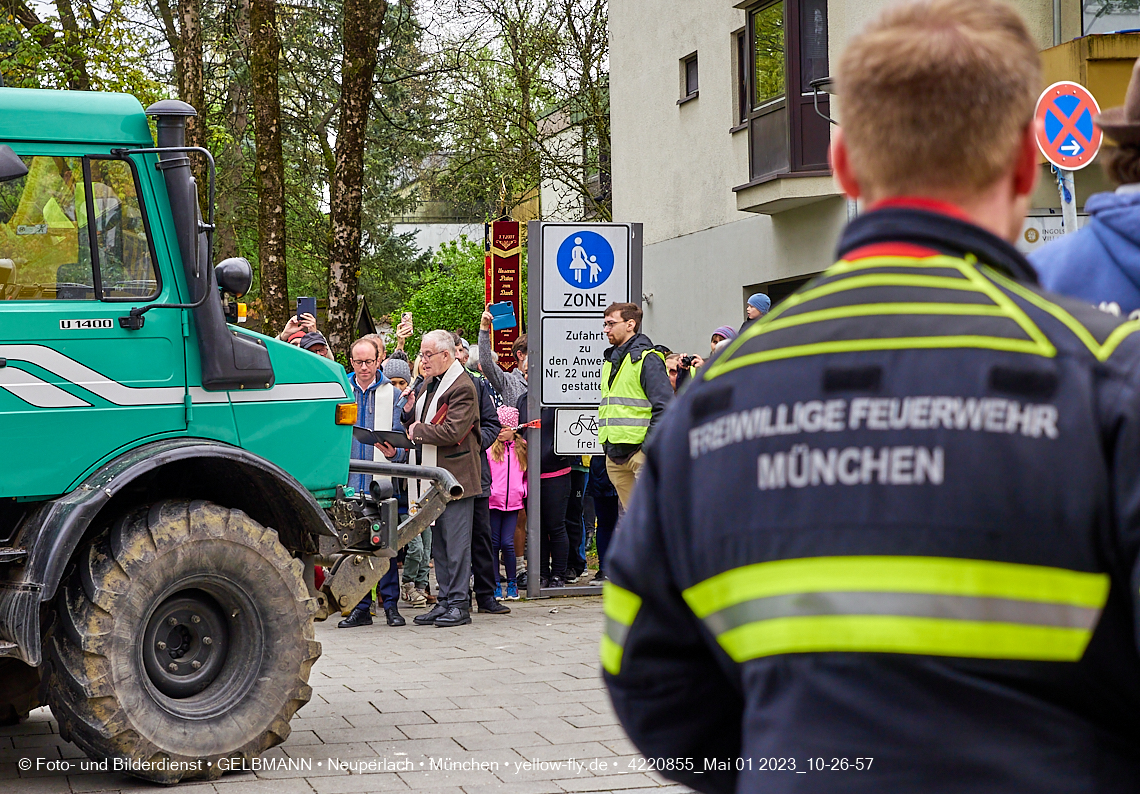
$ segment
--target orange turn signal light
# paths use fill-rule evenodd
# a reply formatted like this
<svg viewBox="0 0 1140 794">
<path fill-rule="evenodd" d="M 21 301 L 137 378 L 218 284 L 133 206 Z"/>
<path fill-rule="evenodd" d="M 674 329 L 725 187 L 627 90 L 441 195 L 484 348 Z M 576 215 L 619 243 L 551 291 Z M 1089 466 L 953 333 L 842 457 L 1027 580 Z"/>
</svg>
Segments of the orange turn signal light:
<svg viewBox="0 0 1140 794">
<path fill-rule="evenodd" d="M 357 420 L 358 412 L 358 405 L 353 401 L 352 403 L 342 403 L 336 405 L 335 419 L 335 423 L 339 425 L 355 425 Z"/>
</svg>

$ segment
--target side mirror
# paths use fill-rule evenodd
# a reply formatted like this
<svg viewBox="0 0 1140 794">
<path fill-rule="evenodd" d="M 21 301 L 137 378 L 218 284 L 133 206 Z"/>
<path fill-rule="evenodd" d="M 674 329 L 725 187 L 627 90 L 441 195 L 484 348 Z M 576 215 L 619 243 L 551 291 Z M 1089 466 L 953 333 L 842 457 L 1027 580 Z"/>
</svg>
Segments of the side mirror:
<svg viewBox="0 0 1140 794">
<path fill-rule="evenodd" d="M 214 271 L 217 283 L 221 289 L 238 297 L 242 296 L 248 292 L 252 285 L 253 275 L 251 265 L 245 258 L 233 257 L 224 260 L 215 267 Z"/>
<path fill-rule="evenodd" d="M 0 182 L 4 182 L 20 178 L 27 175 L 28 169 L 26 165 L 20 157 L 7 145 L 0 145 Z"/>
</svg>

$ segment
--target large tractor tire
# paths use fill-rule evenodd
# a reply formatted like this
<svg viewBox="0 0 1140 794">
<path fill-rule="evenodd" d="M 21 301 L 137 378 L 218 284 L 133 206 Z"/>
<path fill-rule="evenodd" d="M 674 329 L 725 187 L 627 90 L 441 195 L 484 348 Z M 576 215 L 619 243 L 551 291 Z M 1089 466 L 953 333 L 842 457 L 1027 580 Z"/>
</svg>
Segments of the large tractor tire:
<svg viewBox="0 0 1140 794">
<path fill-rule="evenodd" d="M 40 685 L 40 670 L 30 666 L 17 659 L 6 658 L 0 660 L 0 725 L 11 725 L 28 716 L 29 712 L 40 705 L 38 701 L 38 692 Z"/>
<path fill-rule="evenodd" d="M 187 780 L 211 779 L 287 739 L 290 719 L 312 696 L 307 680 L 321 649 L 314 637 L 312 617 L 317 608 L 302 579 L 302 564 L 281 546 L 276 534 L 243 514 L 207 502 L 163 501 L 124 515 L 79 551 L 76 565 L 59 589 L 55 620 L 45 639 L 47 701 L 60 725 L 60 733 L 94 759 L 123 759 L 120 769 L 143 779 L 169 784 Z"/>
</svg>

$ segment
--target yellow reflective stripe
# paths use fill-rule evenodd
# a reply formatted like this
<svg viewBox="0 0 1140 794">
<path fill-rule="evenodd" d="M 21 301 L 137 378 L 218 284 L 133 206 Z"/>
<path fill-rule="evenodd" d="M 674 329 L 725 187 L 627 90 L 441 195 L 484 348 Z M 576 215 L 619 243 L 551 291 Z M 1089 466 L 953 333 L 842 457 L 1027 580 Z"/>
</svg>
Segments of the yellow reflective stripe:
<svg viewBox="0 0 1140 794">
<path fill-rule="evenodd" d="M 604 634 L 601 639 L 599 652 L 602 665 L 604 670 L 613 675 L 619 674 L 623 655 L 623 647 L 612 640 Z"/>
<path fill-rule="evenodd" d="M 727 571 L 686 589 L 682 595 L 696 616 L 702 618 L 736 604 L 764 597 L 797 593 L 834 592 L 901 592 L 1000 598 L 1101 608 L 1107 599 L 1109 584 L 1108 575 L 1024 564 L 935 557 L 845 556 L 791 559 L 755 564 Z"/>
<path fill-rule="evenodd" d="M 1124 339 L 1133 333 L 1140 329 L 1140 320 L 1132 320 L 1126 322 L 1114 329 L 1102 346 L 1098 356 L 1099 360 L 1104 361 L 1108 359 Z"/>
<path fill-rule="evenodd" d="M 1076 661 L 1080 659 L 1092 635 L 1090 630 L 1004 623 L 889 616 L 813 616 L 771 619 L 748 624 L 719 635 L 717 640 L 731 658 L 738 663 L 766 656 L 790 653 L 829 652 L 901 653 L 978 658 L 1037 660 L 1044 661 Z"/>
<path fill-rule="evenodd" d="M 999 306 L 971 304 L 931 303 L 877 303 L 873 304 L 857 304 L 807 312 L 782 318 L 768 324 L 762 333 L 767 333 L 789 327 L 817 322 L 855 317 L 882 315 L 949 315 L 986 316 L 1008 318 L 1006 311 Z"/>
<path fill-rule="evenodd" d="M 973 256 L 965 260 L 943 257 L 912 261 L 890 257 L 855 263 L 841 262 L 829 269 L 825 275 L 878 267 L 920 267 L 957 269 L 963 278 L 888 273 L 851 276 L 791 295 L 779 306 L 736 338 L 722 356 L 706 368 L 702 379 L 710 380 L 739 368 L 769 361 L 820 354 L 903 349 L 939 349 L 969 347 L 1052 357 L 1057 353 L 1049 339 L 1013 300 L 978 272 Z M 774 349 L 733 358 L 741 346 L 753 338 L 772 331 L 817 321 L 875 314 L 939 314 L 1003 316 L 1015 322 L 1033 341 L 974 335 L 926 337 L 902 337 L 890 339 L 839 340 Z M 816 298 L 848 290 L 876 286 L 909 286 L 957 290 L 982 294 L 994 301 L 995 306 L 914 303 L 896 304 L 870 304 L 836 308 L 786 317 L 781 317 L 787 310 Z M 899 307 L 875 312 L 869 310 L 869 306 Z M 952 305 L 953 309 L 933 309 Z"/>
<path fill-rule="evenodd" d="M 642 407 L 651 407 L 651 402 L 647 399 L 632 397 L 624 397 L 608 396 L 601 399 L 600 406 L 611 405 Z"/>
<path fill-rule="evenodd" d="M 963 274 L 980 288 L 979 290 L 988 296 L 999 306 L 1005 309 L 1013 320 L 1033 339 L 1043 348 L 1045 357 L 1051 357 L 1055 355 L 1056 349 L 1046 336 L 1015 302 L 977 269 L 977 259 L 972 255 L 966 255 L 966 263 L 962 267 Z"/>
<path fill-rule="evenodd" d="M 900 267 L 920 269 L 925 268 L 937 268 L 960 269 L 962 260 L 958 258 L 943 254 L 937 254 L 932 256 L 922 257 L 910 257 L 898 255 L 879 256 L 863 258 L 856 260 L 840 260 L 827 269 L 823 275 L 828 276 L 864 269 L 871 269 L 883 267 Z"/>
<path fill-rule="evenodd" d="M 627 626 L 632 625 L 642 603 L 641 597 L 630 591 L 620 587 L 609 581 L 605 581 L 603 588 L 603 607 L 605 616 Z"/>
<path fill-rule="evenodd" d="M 971 292 L 980 292 L 976 285 L 967 279 L 945 276 L 914 275 L 890 273 L 854 276 L 834 281 L 788 296 L 798 298 L 794 306 L 814 299 L 849 290 L 882 286 L 893 287 L 914 287 L 944 289 Z"/>
<path fill-rule="evenodd" d="M 1135 320 L 1126 322 L 1115 328 L 1103 344 L 1099 343 L 1088 329 L 1075 318 L 1061 307 L 991 268 L 987 267 L 985 272 L 1008 289 L 1049 314 L 1064 324 L 1094 355 L 1100 361 L 1106 361 L 1125 338 L 1140 329 L 1140 321 Z"/>
<path fill-rule="evenodd" d="M 642 603 L 641 597 L 607 580 L 603 587 L 603 608 L 607 621 L 607 628 L 601 639 L 600 652 L 601 663 L 606 671 L 614 675 L 619 674 L 624 650 L 624 634 L 620 636 L 621 642 L 617 641 L 618 634 L 611 622 L 628 628 L 634 621 Z"/>
<path fill-rule="evenodd" d="M 843 340 L 787 347 L 753 353 L 733 359 L 718 359 L 702 379 L 709 380 L 737 369 L 766 361 L 823 354 L 883 350 L 962 348 L 979 348 L 1051 357 L 1034 341 L 970 335 L 963 336 L 913 337 Z"/>
</svg>

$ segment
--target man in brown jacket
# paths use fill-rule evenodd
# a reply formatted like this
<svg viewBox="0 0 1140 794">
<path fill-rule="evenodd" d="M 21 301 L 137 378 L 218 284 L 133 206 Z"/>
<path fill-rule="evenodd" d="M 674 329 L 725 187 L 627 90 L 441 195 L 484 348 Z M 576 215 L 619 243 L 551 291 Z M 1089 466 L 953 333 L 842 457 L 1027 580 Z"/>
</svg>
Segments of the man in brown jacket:
<svg viewBox="0 0 1140 794">
<path fill-rule="evenodd" d="M 435 523 L 432 550 L 438 587 L 438 603 L 432 610 L 414 619 L 416 625 L 457 626 L 471 623 L 468 585 L 471 571 L 470 554 L 474 499 L 481 494 L 481 473 L 478 392 L 457 358 L 452 336 L 448 331 L 436 330 L 425 335 L 421 343 L 420 354 L 424 381 L 417 393 L 408 393 L 404 416 L 409 438 L 422 446 L 414 455 L 420 465 L 441 467 L 450 472 L 464 489 L 464 498 L 449 503 Z M 419 497 L 417 481 L 412 481 L 415 499 Z"/>
</svg>

